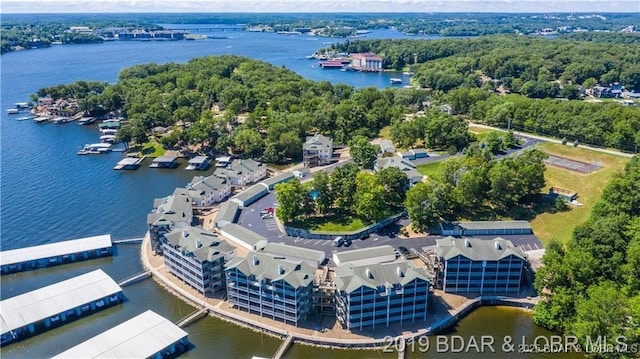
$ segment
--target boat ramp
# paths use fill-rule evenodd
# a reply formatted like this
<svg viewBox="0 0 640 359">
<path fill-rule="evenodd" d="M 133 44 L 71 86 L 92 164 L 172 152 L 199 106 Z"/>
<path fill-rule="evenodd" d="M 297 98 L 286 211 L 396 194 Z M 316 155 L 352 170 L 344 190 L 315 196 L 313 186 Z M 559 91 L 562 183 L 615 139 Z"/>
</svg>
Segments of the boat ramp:
<svg viewBox="0 0 640 359">
<path fill-rule="evenodd" d="M 0 252 L 0 272 L 2 275 L 16 272 L 27 271 L 62 264 L 113 255 L 111 236 L 107 234 L 41 245 Z"/>
<path fill-rule="evenodd" d="M 143 158 L 132 157 L 128 157 L 124 158 L 118 162 L 114 168 L 114 170 L 134 170 L 140 167 L 141 163 L 145 160 L 146 156 L 141 157 Z"/>
<path fill-rule="evenodd" d="M 57 355 L 53 358 L 174 358 L 189 350 L 191 346 L 188 340 L 188 333 L 155 312 L 149 310 Z"/>
<path fill-rule="evenodd" d="M 114 280 L 101 270 L 96 270 L 91 272 L 47 286 L 27 293 L 0 301 L 0 314 L 1 342 L 2 346 L 30 337 L 109 307 L 124 302 L 124 296 L 121 288 Z"/>
</svg>

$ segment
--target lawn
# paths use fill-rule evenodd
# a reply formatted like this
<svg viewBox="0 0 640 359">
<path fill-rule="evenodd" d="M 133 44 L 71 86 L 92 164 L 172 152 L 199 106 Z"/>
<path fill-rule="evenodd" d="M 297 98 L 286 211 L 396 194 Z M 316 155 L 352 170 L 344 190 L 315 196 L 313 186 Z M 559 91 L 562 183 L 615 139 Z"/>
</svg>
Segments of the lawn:
<svg viewBox="0 0 640 359">
<path fill-rule="evenodd" d="M 128 153 L 134 153 L 138 152 L 149 157 L 159 157 L 164 155 L 166 151 L 163 146 L 156 141 L 152 140 L 144 144 L 133 146 L 129 148 Z"/>
<path fill-rule="evenodd" d="M 537 146 L 546 153 L 560 156 L 585 162 L 602 164 L 602 168 L 588 174 L 584 174 L 548 165 L 545 174 L 546 183 L 545 192 L 552 186 L 558 186 L 578 192 L 577 201 L 584 205 L 580 207 L 570 205 L 570 210 L 558 213 L 542 213 L 530 222 L 534 231 L 545 245 L 553 238 L 566 243 L 571 239 L 574 228 L 587 220 L 594 205 L 600 198 L 605 187 L 615 173 L 620 172 L 628 160 L 628 158 L 592 151 L 578 147 L 566 146 L 550 143 L 542 143 Z"/>
<path fill-rule="evenodd" d="M 442 161 L 435 161 L 437 162 L 433 162 L 417 165 L 417 171 L 424 176 L 426 175 L 428 178 L 432 178 L 435 174 L 437 174 L 439 168 Z"/>
<path fill-rule="evenodd" d="M 391 126 L 385 126 L 380 130 L 379 135 L 380 138 L 383 139 L 391 140 L 390 130 Z"/>
<path fill-rule="evenodd" d="M 477 142 L 483 142 L 488 135 L 493 132 L 497 133 L 500 137 L 504 136 L 506 132 L 483 128 L 479 127 L 469 127 L 469 132 L 473 133 L 475 136 L 477 140 Z"/>
<path fill-rule="evenodd" d="M 291 223 L 291 227 L 293 227 L 315 231 L 342 232 L 355 231 L 366 226 L 364 222 L 354 216 L 341 214 L 339 215 L 332 215 L 320 217 L 310 217 L 302 219 L 297 219 Z"/>
</svg>

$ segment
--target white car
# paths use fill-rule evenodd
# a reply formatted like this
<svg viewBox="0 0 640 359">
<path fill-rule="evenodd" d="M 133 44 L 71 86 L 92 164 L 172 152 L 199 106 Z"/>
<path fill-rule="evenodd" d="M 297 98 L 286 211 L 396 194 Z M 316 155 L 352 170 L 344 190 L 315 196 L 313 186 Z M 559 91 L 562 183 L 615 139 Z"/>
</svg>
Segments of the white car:
<svg viewBox="0 0 640 359">
<path fill-rule="evenodd" d="M 267 213 L 260 216 L 262 217 L 260 218 L 265 219 L 269 219 L 274 217 L 273 214 Z"/>
</svg>

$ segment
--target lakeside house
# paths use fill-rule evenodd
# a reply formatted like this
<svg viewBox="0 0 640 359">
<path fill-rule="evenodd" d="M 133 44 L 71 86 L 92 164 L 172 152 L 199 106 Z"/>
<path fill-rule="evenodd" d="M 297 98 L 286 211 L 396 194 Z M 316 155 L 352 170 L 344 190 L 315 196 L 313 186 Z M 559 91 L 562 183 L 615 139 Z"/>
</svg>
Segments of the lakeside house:
<svg viewBox="0 0 640 359">
<path fill-rule="evenodd" d="M 185 188 L 198 194 L 197 197 L 192 199 L 192 203 L 196 206 L 204 207 L 213 205 L 213 204 L 222 202 L 231 195 L 232 189 L 230 181 L 225 178 L 212 175 L 207 177 L 201 176 L 195 176 L 189 184 Z"/>
<path fill-rule="evenodd" d="M 192 224 L 194 218 L 193 213 L 192 199 L 194 194 L 183 188 L 176 188 L 172 195 L 162 198 L 157 198 L 154 200 L 153 209 L 151 213 L 147 215 L 147 222 L 153 251 L 157 253 L 162 253 L 161 240 L 165 234 L 176 228 L 183 228 Z"/>
<path fill-rule="evenodd" d="M 281 258 L 275 255 L 252 251 L 245 258 L 237 257 L 228 262 L 225 269 L 226 277 L 228 303 L 240 310 L 289 324 L 297 326 L 306 318 L 313 308 L 314 277 L 316 268 L 310 265 L 305 261 L 293 261 Z"/>
<path fill-rule="evenodd" d="M 305 142 L 303 145 L 303 161 L 306 167 L 311 167 L 325 165 L 329 164 L 333 155 L 333 139 L 321 134 L 315 134 L 317 135 L 307 137 Z"/>
<path fill-rule="evenodd" d="M 416 166 L 409 161 L 399 157 L 395 156 L 396 157 L 388 157 L 379 159 L 374 162 L 374 171 L 377 172 L 385 168 L 391 167 L 395 167 L 401 170 L 407 177 L 407 188 L 414 185 L 422 180 L 422 176 L 417 170 Z"/>
<path fill-rule="evenodd" d="M 524 252 L 510 241 L 499 237 L 489 240 L 477 238 L 455 238 L 450 236 L 445 238 L 436 240 L 436 254 L 440 263 L 441 271 L 438 275 L 445 292 L 462 294 L 471 293 L 478 293 L 482 295 L 507 295 L 519 293 L 523 280 L 525 264 L 527 260 Z"/>
<path fill-rule="evenodd" d="M 183 228 L 177 228 L 165 234 L 162 243 L 164 262 L 168 271 L 203 295 L 225 289 L 224 264 L 235 257 L 236 249 L 214 233 L 199 227 L 187 226 Z"/>
<path fill-rule="evenodd" d="M 335 294 L 335 306 L 337 319 L 344 328 L 361 330 L 367 328 L 374 329 L 378 326 L 388 326 L 393 322 L 404 322 L 427 319 L 429 288 L 429 277 L 424 268 L 417 268 L 410 262 L 403 259 L 391 262 L 381 263 L 375 263 L 376 259 L 369 259 L 363 254 L 359 260 L 370 263 L 355 265 L 350 263 L 341 265 L 335 268 L 334 282 L 336 287 Z"/>
</svg>

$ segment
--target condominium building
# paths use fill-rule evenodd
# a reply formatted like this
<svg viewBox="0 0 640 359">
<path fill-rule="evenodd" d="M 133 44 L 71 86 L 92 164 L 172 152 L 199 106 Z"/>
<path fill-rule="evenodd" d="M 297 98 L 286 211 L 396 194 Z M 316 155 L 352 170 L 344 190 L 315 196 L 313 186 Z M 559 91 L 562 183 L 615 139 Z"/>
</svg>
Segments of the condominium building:
<svg viewBox="0 0 640 359">
<path fill-rule="evenodd" d="M 221 168 L 223 167 L 217 168 L 214 172 L 214 176 L 228 180 L 231 185 L 238 186 L 245 186 L 259 181 L 266 177 L 267 175 L 266 165 L 252 159 L 235 159 L 227 167 Z"/>
<path fill-rule="evenodd" d="M 221 202 L 226 198 L 231 195 L 231 185 L 228 179 L 215 176 L 212 175 L 207 177 L 201 176 L 195 176 L 189 184 L 187 184 L 186 188 L 194 192 L 195 198 L 192 199 L 192 203 L 197 206 L 210 206 L 213 204 Z"/>
<path fill-rule="evenodd" d="M 162 248 L 161 239 L 167 233 L 176 228 L 183 228 L 192 224 L 193 220 L 192 203 L 192 199 L 195 193 L 183 188 L 176 188 L 172 195 L 162 198 L 155 198 L 152 212 L 147 217 L 147 223 L 150 235 L 152 249 L 156 252 L 161 253 Z"/>
<path fill-rule="evenodd" d="M 385 168 L 392 167 L 398 168 L 404 173 L 407 178 L 407 188 L 414 185 L 422 180 L 422 175 L 417 171 L 417 167 L 411 162 L 403 158 L 399 158 L 399 156 L 395 156 L 393 157 L 387 157 L 378 159 L 374 163 L 374 171 L 376 172 L 380 171 Z"/>
<path fill-rule="evenodd" d="M 231 260 L 225 267 L 228 303 L 240 310 L 289 324 L 297 326 L 305 319 L 313 307 L 313 297 L 315 268 L 304 261 L 290 261 L 270 254 L 251 251 L 245 258 L 237 257 Z"/>
<path fill-rule="evenodd" d="M 179 229 L 175 229 L 164 235 L 162 246 L 165 265 L 169 272 L 204 295 L 210 292 L 225 288 L 224 264 L 235 256 L 236 248 L 214 234 L 200 227 L 187 226 Z"/>
<path fill-rule="evenodd" d="M 501 295 L 516 294 L 520 291 L 526 259 L 525 255 L 519 247 L 515 247 L 511 241 L 499 237 L 492 239 L 446 237 L 436 241 L 436 253 L 443 266 L 441 277 L 443 284 L 443 291 L 452 293 L 503 294 Z"/>
<path fill-rule="evenodd" d="M 336 287 L 335 296 L 336 315 L 339 322 L 347 329 L 359 329 L 370 328 L 374 329 L 378 326 L 387 326 L 393 322 L 405 323 L 417 320 L 426 320 L 427 316 L 429 288 L 430 281 L 427 272 L 422 268 L 417 268 L 404 259 L 392 262 L 380 263 L 373 263 L 361 265 L 344 264 L 335 268 L 334 282 Z"/>
</svg>

